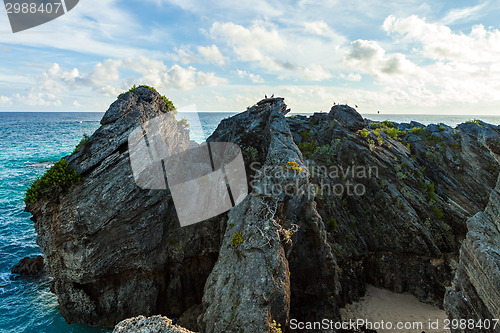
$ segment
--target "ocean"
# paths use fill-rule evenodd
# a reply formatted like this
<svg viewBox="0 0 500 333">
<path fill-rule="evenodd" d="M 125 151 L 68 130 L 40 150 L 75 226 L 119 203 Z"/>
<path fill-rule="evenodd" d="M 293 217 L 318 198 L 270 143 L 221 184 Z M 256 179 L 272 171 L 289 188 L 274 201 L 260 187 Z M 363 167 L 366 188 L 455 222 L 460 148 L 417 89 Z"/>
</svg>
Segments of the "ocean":
<svg viewBox="0 0 500 333">
<path fill-rule="evenodd" d="M 36 177 L 41 176 L 54 162 L 71 153 L 84 134 L 91 134 L 98 128 L 103 112 L 89 113 L 33 113 L 13 112 L 0 114 L 0 276 L 0 333 L 42 333 L 75 333 L 110 332 L 108 330 L 73 324 L 66 324 L 58 309 L 56 296 L 49 291 L 50 278 L 23 278 L 10 273 L 11 267 L 26 256 L 35 256 L 42 253 L 36 244 L 36 234 L 29 214 L 24 211 L 24 194 L 26 189 Z M 451 126 L 475 118 L 500 126 L 500 116 L 450 116 L 428 115 L 365 115 L 368 119 L 402 122 L 417 121 L 425 124 L 434 123 L 444 123 Z M 191 128 L 195 134 L 193 139 L 199 142 L 204 140 L 217 126 L 220 120 L 235 113 L 199 113 L 200 122 L 194 124 Z M 189 122 L 195 115 L 186 115 Z"/>
</svg>

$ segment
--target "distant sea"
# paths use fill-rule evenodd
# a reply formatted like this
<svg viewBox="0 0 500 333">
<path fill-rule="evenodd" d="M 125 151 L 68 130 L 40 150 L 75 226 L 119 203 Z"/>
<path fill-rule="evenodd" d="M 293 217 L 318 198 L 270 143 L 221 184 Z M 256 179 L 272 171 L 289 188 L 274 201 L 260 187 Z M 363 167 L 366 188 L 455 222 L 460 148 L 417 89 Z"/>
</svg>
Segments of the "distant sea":
<svg viewBox="0 0 500 333">
<path fill-rule="evenodd" d="M 0 113 L 0 295 L 0 333 L 41 333 L 75 333 L 108 332 L 107 330 L 73 324 L 67 325 L 58 310 L 56 296 L 49 291 L 50 279 L 23 278 L 10 273 L 10 268 L 25 256 L 35 256 L 42 253 L 36 244 L 36 234 L 28 213 L 24 212 L 24 194 L 26 189 L 36 177 L 41 176 L 54 162 L 71 153 L 84 134 L 92 134 L 98 127 L 103 113 L 28 113 L 14 112 L 12 113 Z M 475 118 L 500 126 L 500 116 L 450 116 L 428 115 L 363 115 L 367 118 L 374 120 L 389 120 L 397 122 L 407 122 L 414 120 L 424 124 L 435 123 L 444 123 L 451 126 Z M 199 142 L 204 140 L 217 126 L 222 119 L 235 113 L 199 113 L 200 122 L 191 127 L 196 134 L 194 140 Z M 188 122 L 195 115 L 187 115 Z"/>
</svg>

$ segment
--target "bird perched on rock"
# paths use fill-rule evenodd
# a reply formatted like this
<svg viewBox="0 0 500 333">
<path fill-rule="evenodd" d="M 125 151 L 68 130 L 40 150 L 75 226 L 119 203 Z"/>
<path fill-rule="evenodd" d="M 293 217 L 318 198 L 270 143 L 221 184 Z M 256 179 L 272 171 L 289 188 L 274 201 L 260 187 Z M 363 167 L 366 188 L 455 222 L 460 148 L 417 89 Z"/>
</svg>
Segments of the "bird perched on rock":
<svg viewBox="0 0 500 333">
<path fill-rule="evenodd" d="M 272 94 L 271 98 L 274 98 L 274 94 Z"/>
<path fill-rule="evenodd" d="M 355 108 L 358 108 L 357 104 L 356 106 L 355 104 Z"/>
<path fill-rule="evenodd" d="M 265 97 L 266 100 L 268 98 L 266 94 Z"/>
</svg>

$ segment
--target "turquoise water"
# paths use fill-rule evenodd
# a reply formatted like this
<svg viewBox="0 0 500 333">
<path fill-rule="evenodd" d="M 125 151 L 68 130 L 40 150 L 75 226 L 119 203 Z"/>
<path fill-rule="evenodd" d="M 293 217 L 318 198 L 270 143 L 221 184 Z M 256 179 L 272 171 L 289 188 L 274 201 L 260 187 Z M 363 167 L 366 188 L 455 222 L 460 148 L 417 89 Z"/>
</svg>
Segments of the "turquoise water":
<svg viewBox="0 0 500 333">
<path fill-rule="evenodd" d="M 41 254 L 36 242 L 36 234 L 28 213 L 24 212 L 24 192 L 31 182 L 46 171 L 52 163 L 72 152 L 84 133 L 91 134 L 98 128 L 102 113 L 0 113 L 0 297 L 0 333 L 23 332 L 65 332 L 76 333 L 107 332 L 106 330 L 77 325 L 67 325 L 58 310 L 56 297 L 49 290 L 50 279 L 46 277 L 42 279 L 24 278 L 10 274 L 10 268 L 25 256 L 35 256 Z M 500 124 L 500 117 L 434 116 L 374 115 L 366 115 L 369 119 L 379 120 L 406 121 L 415 120 L 426 124 L 443 122 L 453 126 L 469 119 L 478 118 L 491 123 Z M 215 129 L 221 119 L 233 113 L 206 113 L 199 115 L 202 132 L 198 125 L 193 125 L 193 131 L 197 132 L 194 138 L 197 142 L 202 140 Z"/>
</svg>

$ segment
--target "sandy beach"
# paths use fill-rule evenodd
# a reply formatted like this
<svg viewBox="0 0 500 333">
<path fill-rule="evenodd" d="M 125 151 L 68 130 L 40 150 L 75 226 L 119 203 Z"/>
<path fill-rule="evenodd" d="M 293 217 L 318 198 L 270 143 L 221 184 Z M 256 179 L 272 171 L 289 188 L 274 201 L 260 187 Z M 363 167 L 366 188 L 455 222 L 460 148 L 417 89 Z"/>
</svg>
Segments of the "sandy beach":
<svg viewBox="0 0 500 333">
<path fill-rule="evenodd" d="M 447 317 L 445 311 L 431 305 L 420 302 L 413 296 L 409 294 L 399 294 L 395 293 L 368 285 L 366 294 L 361 301 L 346 306 L 341 312 L 343 321 L 363 319 L 376 325 L 384 322 L 384 327 L 376 329 L 378 333 L 401 332 L 410 332 L 419 333 L 423 332 L 445 333 L 449 333 L 449 330 L 444 329 L 444 321 Z M 439 320 L 439 329 L 429 329 L 429 322 L 435 323 Z M 400 329 L 396 328 L 398 324 L 409 325 L 410 329 Z"/>
</svg>

